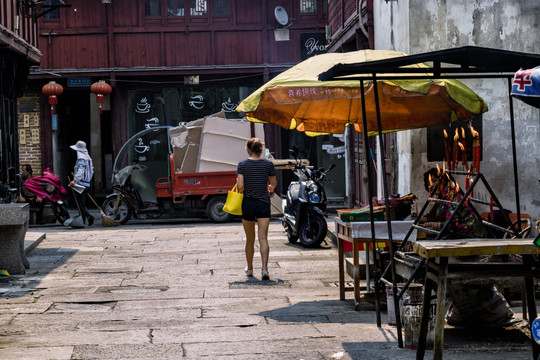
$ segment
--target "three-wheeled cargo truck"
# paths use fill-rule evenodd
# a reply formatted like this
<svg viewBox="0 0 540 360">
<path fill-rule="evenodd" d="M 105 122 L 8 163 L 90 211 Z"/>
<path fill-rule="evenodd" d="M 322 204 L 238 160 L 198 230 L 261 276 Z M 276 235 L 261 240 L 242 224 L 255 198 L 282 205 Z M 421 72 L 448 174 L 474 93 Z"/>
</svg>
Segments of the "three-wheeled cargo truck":
<svg viewBox="0 0 540 360">
<path fill-rule="evenodd" d="M 124 225 L 133 217 L 141 219 L 163 217 L 207 217 L 216 222 L 226 222 L 232 220 L 233 215 L 226 213 L 222 210 L 228 192 L 236 183 L 236 164 L 245 157 L 245 140 L 250 137 L 250 126 L 244 122 L 232 121 L 221 118 L 205 118 L 203 122 L 197 123 L 192 127 L 171 127 L 161 126 L 148 128 L 134 135 L 123 145 L 114 162 L 112 180 L 113 193 L 106 197 L 102 209 L 106 215 Z M 256 135 L 261 136 L 262 124 Z"/>
<path fill-rule="evenodd" d="M 127 223 L 132 216 L 139 218 L 157 218 L 163 215 L 171 217 L 207 216 L 215 222 L 226 222 L 232 219 L 233 215 L 227 213 L 222 210 L 226 199 L 227 191 L 231 189 L 236 181 L 236 175 L 235 171 L 180 174 L 173 174 L 168 177 L 159 177 L 156 182 L 156 201 L 145 201 L 131 177 L 147 170 L 143 165 L 135 165 L 129 165 L 116 174 L 113 187 L 113 193 L 106 198 L 102 206 L 103 213 L 122 224 Z M 173 157 L 171 153 L 169 162 L 173 164 Z"/>
</svg>

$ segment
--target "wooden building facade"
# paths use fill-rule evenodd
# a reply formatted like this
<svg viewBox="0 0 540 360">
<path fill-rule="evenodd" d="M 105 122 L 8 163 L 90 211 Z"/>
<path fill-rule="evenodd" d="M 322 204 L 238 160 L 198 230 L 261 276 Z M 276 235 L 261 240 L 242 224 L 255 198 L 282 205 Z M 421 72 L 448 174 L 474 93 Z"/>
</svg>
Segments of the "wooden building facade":
<svg viewBox="0 0 540 360">
<path fill-rule="evenodd" d="M 224 110 L 228 117 L 240 117 L 234 110 L 238 103 L 266 81 L 307 57 L 325 51 L 325 30 L 328 12 L 326 0 L 298 0 L 290 1 L 264 0 L 257 2 L 246 0 L 111 0 L 69 0 L 66 7 L 58 8 L 39 18 L 39 48 L 43 54 L 40 65 L 31 69 L 29 96 L 39 94 L 41 86 L 53 80 L 64 87 L 64 92 L 60 95 L 55 115 L 51 117 L 45 96 L 41 95 L 41 135 L 48 140 L 42 144 L 42 167 L 50 166 L 60 175 L 71 172 L 75 154 L 68 148 L 78 140 L 86 140 L 97 169 L 94 184 L 96 191 L 110 188 L 110 171 L 117 152 L 128 138 L 145 128 L 156 125 L 176 125 Z M 288 157 L 289 134 L 273 125 L 267 125 L 265 142 L 275 157 Z M 102 79 L 112 86 L 112 93 L 107 96 L 100 116 L 94 95 L 90 91 L 91 84 Z M 54 0 L 47 0 L 49 4 L 58 3 Z"/>
<path fill-rule="evenodd" d="M 31 129 L 30 121 L 27 122 L 28 126 L 21 129 L 17 126 L 19 114 L 17 106 L 17 98 L 21 96 L 25 88 L 30 66 L 37 64 L 41 55 L 37 47 L 37 25 L 34 19 L 26 16 L 15 0 L 0 0 L 0 151 L 0 203 L 13 201 L 9 190 L 17 187 L 19 183 L 17 175 L 19 174 L 19 132 L 24 137 Z"/>
</svg>

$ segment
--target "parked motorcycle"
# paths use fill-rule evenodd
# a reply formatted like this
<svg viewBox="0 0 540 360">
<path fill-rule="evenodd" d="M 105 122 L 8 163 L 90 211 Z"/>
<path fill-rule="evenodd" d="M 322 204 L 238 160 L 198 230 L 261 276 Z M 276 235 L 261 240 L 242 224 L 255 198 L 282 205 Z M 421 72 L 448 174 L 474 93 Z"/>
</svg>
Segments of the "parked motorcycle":
<svg viewBox="0 0 540 360">
<path fill-rule="evenodd" d="M 299 180 L 291 182 L 288 188 L 285 201 L 284 212 L 282 223 L 286 231 L 289 243 L 296 243 L 299 239 L 302 245 L 306 247 L 316 247 L 320 245 L 325 238 L 327 233 L 326 211 L 327 205 L 327 199 L 323 183 L 326 179 L 326 174 L 336 166 L 333 163 L 326 171 L 324 168 L 314 169 L 309 169 L 298 157 L 297 149 L 294 149 L 289 152 L 294 158 L 296 162 L 289 162 L 293 172 Z"/>
<path fill-rule="evenodd" d="M 138 191 L 131 181 L 133 172 L 136 171 L 143 171 L 147 168 L 144 165 L 136 164 L 127 166 L 114 175 L 113 180 L 113 194 L 108 195 L 102 205 L 102 209 L 106 216 L 107 216 L 123 225 L 129 221 L 133 215 L 137 217 L 143 214 L 149 217 L 158 218 L 163 213 L 160 209 L 144 202 L 141 197 Z"/>
<path fill-rule="evenodd" d="M 44 201 L 50 203 L 55 217 L 60 224 L 64 224 L 65 221 L 70 218 L 69 212 L 63 200 L 66 197 L 67 191 L 62 185 L 59 177 L 52 173 L 48 167 L 43 173 L 43 176 L 39 176 L 28 178 L 23 185 L 24 189 L 21 189 L 22 197 L 34 199 L 28 202 L 32 205 L 36 202 L 35 198 L 39 197 Z"/>
</svg>

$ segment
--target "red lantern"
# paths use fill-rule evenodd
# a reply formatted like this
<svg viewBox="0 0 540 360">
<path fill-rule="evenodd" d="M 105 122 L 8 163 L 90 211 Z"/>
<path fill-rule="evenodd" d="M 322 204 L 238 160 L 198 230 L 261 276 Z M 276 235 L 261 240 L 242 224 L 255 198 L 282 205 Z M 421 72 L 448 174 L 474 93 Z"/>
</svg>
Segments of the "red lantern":
<svg viewBox="0 0 540 360">
<path fill-rule="evenodd" d="M 96 94 L 96 102 L 99 103 L 99 110 L 100 116 L 102 113 L 102 105 L 105 101 L 105 95 L 109 95 L 112 91 L 112 87 L 103 80 L 101 80 L 97 82 L 92 84 L 90 89 L 92 93 Z"/>
<path fill-rule="evenodd" d="M 51 115 L 55 114 L 54 113 L 54 105 L 58 104 L 58 100 L 57 96 L 61 94 L 63 91 L 63 87 L 55 82 L 54 81 L 50 81 L 50 82 L 42 87 L 42 93 L 47 96 L 49 96 L 48 101 L 51 107 L 50 108 Z"/>
</svg>

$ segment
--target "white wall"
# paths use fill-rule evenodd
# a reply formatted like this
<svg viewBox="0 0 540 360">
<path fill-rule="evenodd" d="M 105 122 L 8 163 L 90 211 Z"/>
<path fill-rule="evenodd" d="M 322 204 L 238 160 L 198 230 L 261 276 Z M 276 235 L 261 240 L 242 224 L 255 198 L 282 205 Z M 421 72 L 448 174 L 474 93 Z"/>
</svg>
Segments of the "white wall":
<svg viewBox="0 0 540 360">
<path fill-rule="evenodd" d="M 374 1 L 374 17 L 375 49 L 387 49 L 400 51 L 405 53 L 409 53 L 409 0 L 394 2 Z M 411 174 L 411 131 L 401 131 L 396 134 L 396 139 L 398 159 L 398 168 L 394 169 L 394 173 L 397 177 L 397 193 L 404 195 L 411 192 L 411 186 L 410 182 Z"/>
</svg>

